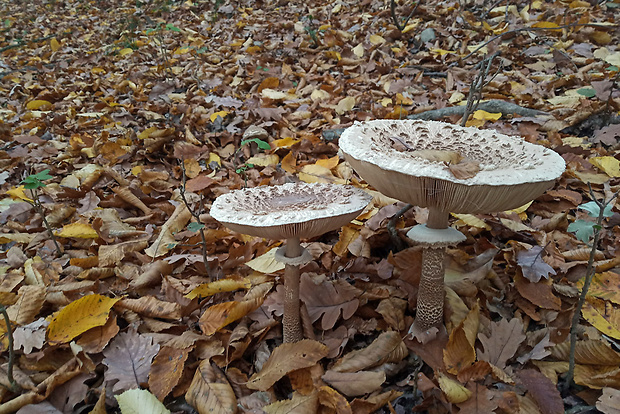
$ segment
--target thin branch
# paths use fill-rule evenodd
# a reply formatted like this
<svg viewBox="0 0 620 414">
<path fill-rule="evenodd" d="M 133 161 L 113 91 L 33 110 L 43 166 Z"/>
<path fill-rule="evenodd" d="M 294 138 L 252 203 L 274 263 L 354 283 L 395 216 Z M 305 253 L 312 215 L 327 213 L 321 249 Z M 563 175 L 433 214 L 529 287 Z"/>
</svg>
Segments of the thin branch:
<svg viewBox="0 0 620 414">
<path fill-rule="evenodd" d="M 484 58 L 477 66 L 479 70 L 470 87 L 467 101 L 461 122 L 461 126 L 465 126 L 470 115 L 477 109 L 482 97 L 482 92 L 485 86 L 487 86 L 492 80 L 498 74 L 502 67 L 501 65 L 493 76 L 488 81 L 486 80 L 494 59 L 499 56 L 499 52 L 495 52 L 493 55 Z"/>
<path fill-rule="evenodd" d="M 599 241 L 606 207 L 618 196 L 618 191 L 607 200 L 603 201 L 598 200 L 592 189 L 591 184 L 588 183 L 589 191 L 592 199 L 599 208 L 599 212 L 594 229 L 594 237 L 588 261 L 584 283 L 571 323 L 570 338 L 569 367 L 564 379 L 563 390 L 565 394 L 570 388 L 573 382 L 575 365 L 575 357 L 577 334 L 577 329 L 581 316 L 581 312 L 586 299 L 589 288 L 596 270 L 593 264 Z"/>
<path fill-rule="evenodd" d="M 4 305 L 0 305 L 0 312 L 3 316 L 7 327 L 8 345 L 9 358 L 8 362 L 7 375 L 9 383 L 11 387 L 11 391 L 15 392 L 19 392 L 21 388 L 20 387 L 15 380 L 13 376 L 14 358 L 14 352 L 13 333 L 10 319 L 8 314 Z"/>
<path fill-rule="evenodd" d="M 399 20 L 397 16 L 396 15 L 396 2 L 395 0 L 391 0 L 390 5 L 391 15 L 394 23 L 398 29 L 398 30 L 402 32 L 406 27 L 408 22 L 414 14 L 420 4 L 419 1 L 416 2 L 414 7 L 409 14 L 402 24 L 403 25 L 399 24 Z"/>
</svg>

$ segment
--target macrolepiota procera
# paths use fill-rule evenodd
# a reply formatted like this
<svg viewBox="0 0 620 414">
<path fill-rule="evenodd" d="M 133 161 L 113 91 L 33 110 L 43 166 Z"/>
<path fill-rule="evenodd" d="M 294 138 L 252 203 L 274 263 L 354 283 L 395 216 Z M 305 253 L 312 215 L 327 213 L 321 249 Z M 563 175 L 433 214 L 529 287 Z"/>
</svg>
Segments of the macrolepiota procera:
<svg viewBox="0 0 620 414">
<path fill-rule="evenodd" d="M 521 138 L 501 134 L 491 130 L 482 130 L 472 127 L 462 127 L 438 121 L 394 120 L 378 120 L 354 124 L 341 135 L 339 145 L 346 159 L 362 178 L 383 194 L 414 205 L 429 208 L 428 223 L 415 225 L 406 235 L 423 247 L 421 280 L 418 292 L 416 317 L 409 331 L 411 336 L 424 343 L 434 338 L 443 321 L 444 287 L 444 259 L 446 247 L 465 240 L 465 236 L 449 225 L 449 213 L 473 214 L 478 213 L 491 213 L 515 208 L 533 200 L 550 188 L 565 169 L 564 160 L 555 152 L 542 146 L 529 143 Z"/>
<path fill-rule="evenodd" d="M 286 244 L 278 249 L 275 256 L 276 260 L 285 264 L 284 289 L 283 342 L 297 342 L 303 338 L 300 316 L 299 285 L 300 267 L 312 260 L 310 253 L 300 245 L 300 239 L 309 239 L 339 228 L 348 223 L 362 212 L 372 198 L 369 194 L 355 187 L 331 184 L 314 183 L 310 184 L 301 182 L 272 186 L 263 186 L 233 191 L 220 196 L 214 201 L 210 213 L 212 217 L 232 230 L 237 232 L 274 240 L 286 240 Z"/>
</svg>

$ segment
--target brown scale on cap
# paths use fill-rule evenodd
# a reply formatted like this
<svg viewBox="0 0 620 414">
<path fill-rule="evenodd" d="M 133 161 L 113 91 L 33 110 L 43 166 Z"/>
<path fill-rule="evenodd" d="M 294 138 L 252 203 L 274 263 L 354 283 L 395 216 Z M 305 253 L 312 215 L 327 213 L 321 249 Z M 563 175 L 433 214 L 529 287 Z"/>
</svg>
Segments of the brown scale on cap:
<svg viewBox="0 0 620 414">
<path fill-rule="evenodd" d="M 342 227 L 360 214 L 373 197 L 362 190 L 357 188 L 332 184 L 308 183 L 289 183 L 278 186 L 268 186 L 239 190 L 220 196 L 214 201 L 210 213 L 212 217 L 234 231 L 260 237 L 278 240 L 287 239 L 283 254 L 280 250 L 275 257 L 285 263 L 284 288 L 283 342 L 296 342 L 304 338 L 300 321 L 299 290 L 300 266 L 308 256 L 300 244 L 300 239 L 312 238 Z"/>
<path fill-rule="evenodd" d="M 443 261 L 446 246 L 456 244 L 466 238 L 448 227 L 449 213 L 489 213 L 516 208 L 536 198 L 549 188 L 564 171 L 565 163 L 558 154 L 544 147 L 526 142 L 522 139 L 487 130 L 481 130 L 434 121 L 392 120 L 377 120 L 363 123 L 356 123 L 340 136 L 339 145 L 349 163 L 365 180 L 383 194 L 419 206 L 429 208 L 429 218 L 427 224 L 415 226 L 407 235 L 424 247 L 423 262 L 416 318 L 409 332 L 421 342 L 432 340 L 436 330 L 430 329 L 441 326 L 443 313 L 444 291 L 444 274 Z M 457 164 L 466 159 L 469 164 L 459 169 Z"/>
</svg>

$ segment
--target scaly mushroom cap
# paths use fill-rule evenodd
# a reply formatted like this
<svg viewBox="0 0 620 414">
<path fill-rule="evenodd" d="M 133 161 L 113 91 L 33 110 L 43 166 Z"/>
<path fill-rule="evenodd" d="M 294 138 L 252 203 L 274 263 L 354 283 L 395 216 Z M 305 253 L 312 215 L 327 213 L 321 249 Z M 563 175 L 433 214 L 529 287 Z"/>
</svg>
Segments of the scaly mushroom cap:
<svg viewBox="0 0 620 414">
<path fill-rule="evenodd" d="M 358 188 L 333 184 L 311 183 L 289 183 L 277 186 L 264 186 L 233 191 L 220 196 L 214 201 L 210 213 L 213 218 L 237 232 L 270 239 L 311 238 L 339 228 L 348 223 L 358 215 L 372 199 L 370 195 Z"/>
<path fill-rule="evenodd" d="M 488 213 L 516 208 L 536 198 L 549 188 L 565 169 L 564 160 L 557 153 L 544 147 L 526 142 L 521 137 L 512 137 L 489 130 L 481 130 L 471 127 L 463 127 L 436 121 L 398 120 L 378 120 L 355 124 L 344 131 L 339 140 L 339 145 L 352 167 L 370 184 L 385 195 L 419 206 L 436 208 L 446 212 L 461 213 Z M 456 154 L 478 165 L 479 169 L 471 178 L 457 178 L 446 162 L 430 160 L 423 155 L 430 150 Z"/>
</svg>

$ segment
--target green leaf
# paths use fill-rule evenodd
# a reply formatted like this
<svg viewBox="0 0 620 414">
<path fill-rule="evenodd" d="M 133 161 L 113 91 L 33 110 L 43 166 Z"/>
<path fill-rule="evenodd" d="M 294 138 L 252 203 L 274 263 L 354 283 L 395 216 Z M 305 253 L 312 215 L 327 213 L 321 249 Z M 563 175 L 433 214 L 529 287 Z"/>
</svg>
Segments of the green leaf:
<svg viewBox="0 0 620 414">
<path fill-rule="evenodd" d="M 45 187 L 47 185 L 42 181 L 54 178 L 49 174 L 50 169 L 46 169 L 36 174 L 32 174 L 25 178 L 21 183 L 24 184 L 24 188 L 29 189 L 36 189 L 41 187 Z"/>
<path fill-rule="evenodd" d="M 266 142 L 257 138 L 250 138 L 252 139 L 242 140 L 241 142 L 241 146 L 243 146 L 253 142 L 257 144 L 258 148 L 263 150 L 267 150 L 271 149 L 270 145 Z"/>
<path fill-rule="evenodd" d="M 176 32 L 180 32 L 181 30 L 177 27 L 170 23 L 169 23 L 167 24 L 166 24 L 165 28 L 168 30 Z"/>
<path fill-rule="evenodd" d="M 616 66 L 612 66 L 614 65 L 610 66 L 606 69 L 614 72 L 618 72 L 620 69 Z"/>
<path fill-rule="evenodd" d="M 591 237 L 593 236 L 594 232 L 595 223 L 579 219 L 569 224 L 567 230 L 575 234 L 577 238 L 585 243 L 589 243 Z"/>
<path fill-rule="evenodd" d="M 595 97 L 596 96 L 596 92 L 594 89 L 590 88 L 582 88 L 578 90 L 577 89 L 577 93 L 583 96 L 585 96 L 589 98 Z"/>
<path fill-rule="evenodd" d="M 205 228 L 205 225 L 201 223 L 196 222 L 192 222 L 187 225 L 188 230 L 189 230 L 193 232 L 197 232 L 202 229 Z"/>
<path fill-rule="evenodd" d="M 600 209 L 596 202 L 592 201 L 591 202 L 585 203 L 578 206 L 578 208 L 587 211 L 589 216 L 596 218 L 600 215 Z M 603 213 L 603 217 L 611 217 L 613 214 L 612 210 L 612 206 L 609 204 L 606 205 Z"/>
</svg>

